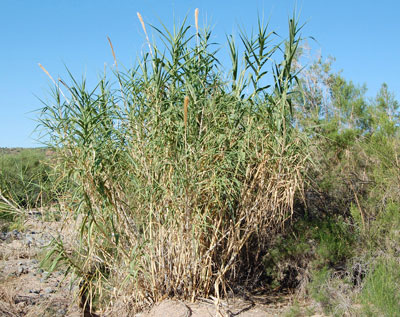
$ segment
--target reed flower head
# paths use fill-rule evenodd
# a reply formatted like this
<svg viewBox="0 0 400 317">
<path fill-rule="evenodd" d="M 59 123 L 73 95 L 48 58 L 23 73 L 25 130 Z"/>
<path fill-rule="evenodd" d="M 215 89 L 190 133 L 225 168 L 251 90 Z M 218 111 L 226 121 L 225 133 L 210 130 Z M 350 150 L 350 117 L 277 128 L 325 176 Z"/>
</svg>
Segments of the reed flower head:
<svg viewBox="0 0 400 317">
<path fill-rule="evenodd" d="M 118 67 L 118 66 L 117 62 L 116 57 L 112 43 L 109 37 L 107 36 L 108 41 L 110 45 L 112 52 L 112 53 L 116 67 Z"/>
<path fill-rule="evenodd" d="M 150 42 L 147 31 L 146 30 L 145 24 L 141 15 L 138 11 L 137 14 L 139 20 L 141 24 L 146 37 L 146 38 L 151 55 L 153 55 L 153 54 Z"/>
<path fill-rule="evenodd" d="M 195 23 L 196 31 L 197 35 L 199 33 L 198 20 L 199 9 L 197 7 L 195 10 Z"/>
<path fill-rule="evenodd" d="M 142 26 L 144 32 L 147 37 L 147 33 L 145 25 L 142 17 L 140 13 L 138 12 L 137 11 L 137 15 L 140 22 Z"/>
</svg>

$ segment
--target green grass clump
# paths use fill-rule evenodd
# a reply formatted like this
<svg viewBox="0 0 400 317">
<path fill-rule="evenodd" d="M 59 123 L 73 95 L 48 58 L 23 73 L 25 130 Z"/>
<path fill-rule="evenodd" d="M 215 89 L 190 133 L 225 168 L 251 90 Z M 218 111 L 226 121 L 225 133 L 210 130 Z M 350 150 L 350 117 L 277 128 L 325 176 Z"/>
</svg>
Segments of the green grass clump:
<svg viewBox="0 0 400 317">
<path fill-rule="evenodd" d="M 228 46 L 233 68 L 226 73 L 221 69 L 216 53 L 219 48 L 210 43 L 211 33 L 207 28 L 194 30 L 185 22 L 172 30 L 152 26 L 162 44 L 148 43 L 149 51 L 144 53 L 134 68 L 122 73 L 115 59 L 114 77 L 105 74 L 93 90 L 71 78 L 71 84 L 60 80 L 54 91 L 54 103 L 44 106 L 41 119 L 48 132 L 57 156 L 55 168 L 70 189 L 63 205 L 80 219 L 80 243 L 72 253 L 58 248 L 59 260 L 68 263 L 70 270 L 85 280 L 83 289 L 91 294 L 99 294 L 98 304 L 110 303 L 123 294 L 136 310 L 169 296 L 193 300 L 198 297 L 221 296 L 239 285 L 250 287 L 259 283 L 260 275 L 254 266 L 267 242 L 291 215 L 295 197 L 303 189 L 303 174 L 309 161 L 302 133 L 294 128 L 292 117 L 292 99 L 295 94 L 294 83 L 296 79 L 292 66 L 300 40 L 296 18 L 289 20 L 289 37 L 283 42 L 260 21 L 255 35 L 241 34 L 242 56 L 232 37 L 228 37 Z M 98 267 L 106 268 L 107 276 Z M 147 38 L 147 31 L 139 14 Z M 266 76 L 271 68 L 271 77 Z"/>
<path fill-rule="evenodd" d="M 390 257 L 388 258 L 379 258 L 369 272 L 363 285 L 362 291 L 360 295 L 360 300 L 363 305 L 364 312 L 366 316 L 374 316 L 378 315 L 387 316 L 400 316 L 400 264 L 397 258 Z"/>
</svg>

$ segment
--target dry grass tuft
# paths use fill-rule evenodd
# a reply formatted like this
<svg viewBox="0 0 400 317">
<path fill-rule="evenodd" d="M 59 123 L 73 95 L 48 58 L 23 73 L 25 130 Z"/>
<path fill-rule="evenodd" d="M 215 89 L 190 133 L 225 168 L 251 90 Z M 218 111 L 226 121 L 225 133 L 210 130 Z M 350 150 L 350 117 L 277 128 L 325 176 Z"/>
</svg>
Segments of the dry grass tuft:
<svg viewBox="0 0 400 317">
<path fill-rule="evenodd" d="M 21 312 L 20 310 L 15 304 L 11 295 L 6 288 L 2 287 L 0 287 L 0 315 L 6 317 L 16 317 L 21 316 Z"/>
</svg>

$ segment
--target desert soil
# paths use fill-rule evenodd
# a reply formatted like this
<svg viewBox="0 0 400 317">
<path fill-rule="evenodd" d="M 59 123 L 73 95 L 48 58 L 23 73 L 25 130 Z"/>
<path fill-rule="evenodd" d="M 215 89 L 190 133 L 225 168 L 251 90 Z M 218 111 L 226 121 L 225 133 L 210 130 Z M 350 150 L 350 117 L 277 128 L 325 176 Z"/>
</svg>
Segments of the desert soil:
<svg viewBox="0 0 400 317">
<path fill-rule="evenodd" d="M 69 278 L 66 278 L 62 269 L 57 269 L 51 274 L 40 267 L 40 262 L 44 257 L 46 247 L 55 236 L 66 234 L 60 223 L 43 221 L 41 214 L 33 211 L 27 218 L 23 231 L 14 230 L 0 233 L 0 316 L 10 317 L 25 316 L 62 317 L 60 316 L 75 317 L 85 315 L 80 309 L 74 300 L 78 290 L 77 285 L 71 284 Z M 201 299 L 194 303 L 188 303 L 172 300 L 165 300 L 147 311 L 135 315 L 142 317 L 150 317 L 219 316 L 259 317 L 264 316 L 322 316 L 316 313 L 317 309 L 312 307 L 310 303 L 297 303 L 295 315 L 293 309 L 293 303 L 295 299 L 291 296 L 276 297 L 258 296 L 252 296 L 245 299 L 236 298 L 220 302 L 218 312 L 213 299 Z M 108 315 L 98 313 L 99 316 L 112 316 L 117 314 Z"/>
</svg>

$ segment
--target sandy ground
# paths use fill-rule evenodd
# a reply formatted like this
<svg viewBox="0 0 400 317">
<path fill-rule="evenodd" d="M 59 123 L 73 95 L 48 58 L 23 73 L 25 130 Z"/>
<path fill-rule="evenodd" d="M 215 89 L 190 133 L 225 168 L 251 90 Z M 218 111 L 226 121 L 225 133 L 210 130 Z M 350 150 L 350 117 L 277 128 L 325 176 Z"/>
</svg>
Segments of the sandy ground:
<svg viewBox="0 0 400 317">
<path fill-rule="evenodd" d="M 243 317 L 283 316 L 315 316 L 313 317 L 324 316 L 315 312 L 315 310 L 309 309 L 310 305 L 307 303 L 297 304 L 296 309 L 293 309 L 293 305 L 290 298 L 283 298 L 274 303 L 263 303 L 266 297 L 254 301 L 249 299 L 245 300 L 241 299 L 232 299 L 227 302 L 222 300 L 217 311 L 214 301 L 202 300 L 195 303 L 186 303 L 170 300 L 166 300 L 152 308 L 149 312 L 138 314 L 138 316 L 145 317 L 174 317 L 172 316 L 186 317 L 190 316 L 195 317 L 209 316 L 228 317 L 238 316 Z"/>
</svg>

